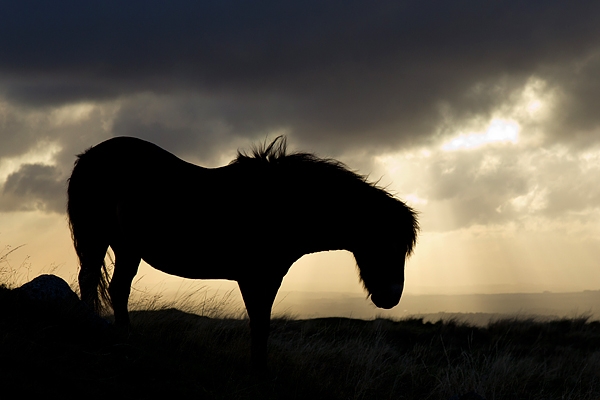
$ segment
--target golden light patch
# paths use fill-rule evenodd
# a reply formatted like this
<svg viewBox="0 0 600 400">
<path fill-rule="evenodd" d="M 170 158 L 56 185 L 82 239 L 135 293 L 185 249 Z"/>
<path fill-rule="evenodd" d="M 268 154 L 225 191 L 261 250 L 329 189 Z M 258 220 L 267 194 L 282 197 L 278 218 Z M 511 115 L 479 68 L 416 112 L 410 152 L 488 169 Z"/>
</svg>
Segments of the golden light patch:
<svg viewBox="0 0 600 400">
<path fill-rule="evenodd" d="M 60 107 L 52 111 L 51 116 L 51 120 L 53 124 L 58 126 L 75 124 L 87 119 L 96 106 L 90 103 L 81 103 L 77 104 L 72 104 Z"/>
<path fill-rule="evenodd" d="M 493 119 L 484 133 L 474 133 L 462 134 L 447 142 L 442 146 L 442 150 L 447 151 L 452 151 L 479 148 L 486 145 L 494 143 L 511 143 L 516 144 L 519 138 L 520 126 L 515 120 Z"/>
</svg>

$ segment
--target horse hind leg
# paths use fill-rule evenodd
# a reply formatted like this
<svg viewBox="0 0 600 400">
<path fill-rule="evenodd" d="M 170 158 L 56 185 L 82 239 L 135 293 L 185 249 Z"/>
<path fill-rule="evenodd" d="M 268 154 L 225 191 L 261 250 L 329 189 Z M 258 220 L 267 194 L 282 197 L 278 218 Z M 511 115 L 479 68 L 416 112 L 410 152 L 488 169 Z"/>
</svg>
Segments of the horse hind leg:
<svg viewBox="0 0 600 400">
<path fill-rule="evenodd" d="M 115 326 L 128 330 L 130 326 L 128 311 L 128 301 L 133 279 L 137 273 L 141 257 L 121 251 L 115 251 L 115 264 L 112 278 L 108 289 L 110 296 L 115 319 Z"/>
<path fill-rule="evenodd" d="M 88 241 L 84 239 L 78 239 L 78 254 L 80 262 L 80 269 L 78 278 L 81 300 L 90 307 L 99 315 L 102 309 L 102 301 L 105 297 L 106 291 L 105 271 L 103 271 L 104 267 L 104 258 L 108 249 L 108 244 L 95 240 Z"/>
</svg>

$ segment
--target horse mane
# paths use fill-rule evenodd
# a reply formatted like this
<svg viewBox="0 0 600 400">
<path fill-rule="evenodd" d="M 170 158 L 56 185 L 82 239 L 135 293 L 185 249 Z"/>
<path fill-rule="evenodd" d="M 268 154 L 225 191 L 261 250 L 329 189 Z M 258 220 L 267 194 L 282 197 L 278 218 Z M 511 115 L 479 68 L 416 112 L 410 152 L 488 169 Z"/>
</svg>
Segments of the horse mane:
<svg viewBox="0 0 600 400">
<path fill-rule="evenodd" d="M 289 156 L 287 149 L 287 138 L 281 134 L 270 143 L 268 145 L 266 141 L 259 145 L 252 145 L 249 155 L 246 151 L 240 150 L 237 151 L 237 157 L 230 163 L 232 164 L 253 162 L 276 163 L 282 159 Z"/>
<path fill-rule="evenodd" d="M 269 143 L 265 142 L 259 145 L 253 145 L 250 149 L 250 153 L 238 149 L 237 156 L 229 165 L 273 166 L 271 167 L 283 166 L 294 168 L 300 167 L 304 168 L 309 167 L 318 168 L 336 175 L 341 179 L 362 184 L 357 186 L 365 188 L 377 196 L 384 196 L 392 200 L 394 205 L 399 206 L 403 209 L 401 224 L 410 225 L 405 233 L 406 247 L 406 255 L 410 257 L 417 242 L 417 236 L 420 229 L 417 217 L 418 212 L 375 182 L 371 182 L 367 176 L 358 173 L 348 168 L 343 162 L 330 158 L 322 158 L 312 153 L 304 152 L 287 152 L 287 138 L 281 134 Z"/>
<path fill-rule="evenodd" d="M 330 158 L 322 158 L 312 153 L 304 152 L 288 152 L 287 147 L 287 138 L 281 134 L 269 143 L 265 142 L 257 146 L 253 145 L 250 150 L 250 154 L 242 150 L 238 150 L 237 156 L 230 164 L 279 165 L 285 165 L 291 167 L 300 166 L 304 167 L 311 166 L 321 167 L 330 172 L 335 171 L 340 175 L 349 179 L 366 183 L 370 186 L 380 190 L 390 197 L 394 197 L 375 183 L 371 183 L 366 176 L 357 173 L 348 168 L 343 162 Z"/>
</svg>

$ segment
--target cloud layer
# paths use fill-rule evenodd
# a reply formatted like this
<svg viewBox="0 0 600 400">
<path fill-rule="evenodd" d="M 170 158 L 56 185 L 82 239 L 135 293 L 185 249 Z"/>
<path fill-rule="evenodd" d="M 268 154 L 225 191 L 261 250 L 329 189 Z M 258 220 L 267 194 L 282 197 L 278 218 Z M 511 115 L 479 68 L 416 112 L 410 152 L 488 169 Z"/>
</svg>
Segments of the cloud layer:
<svg viewBox="0 0 600 400">
<path fill-rule="evenodd" d="M 402 194 L 417 193 L 426 203 L 419 205 L 431 215 L 442 210 L 453 213 L 453 223 L 430 223 L 430 229 L 456 229 L 473 225 L 504 223 L 527 214 L 553 218 L 596 208 L 598 197 L 591 177 L 597 172 L 600 120 L 596 105 L 600 103 L 600 2 L 566 3 L 558 1 L 470 1 L 448 2 L 416 1 L 284 2 L 266 1 L 250 3 L 237 0 L 216 2 L 176 1 L 169 2 L 139 1 L 62 2 L 60 7 L 36 0 L 0 5 L 0 174 L 2 211 L 39 209 L 50 212 L 62 212 L 64 184 L 77 152 L 116 134 L 146 138 L 191 161 L 213 166 L 225 163 L 239 147 L 285 132 L 293 146 L 342 159 L 362 172 L 393 177 L 393 189 Z M 485 131 L 497 119 L 518 125 L 518 143 L 499 143 L 469 150 L 444 151 L 444 144 Z M 394 174 L 376 158 L 395 155 L 406 170 Z M 402 157 L 426 150 L 428 157 L 406 160 Z"/>
</svg>

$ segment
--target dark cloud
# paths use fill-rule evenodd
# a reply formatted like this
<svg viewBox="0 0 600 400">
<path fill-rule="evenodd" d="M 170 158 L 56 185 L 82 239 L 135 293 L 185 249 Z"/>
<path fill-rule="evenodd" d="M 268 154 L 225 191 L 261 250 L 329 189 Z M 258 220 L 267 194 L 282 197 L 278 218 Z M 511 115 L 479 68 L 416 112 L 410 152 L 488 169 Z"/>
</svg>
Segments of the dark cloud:
<svg viewBox="0 0 600 400">
<path fill-rule="evenodd" d="M 66 185 L 59 172 L 55 167 L 46 165 L 36 164 L 23 164 L 19 170 L 9 175 L 6 180 L 2 188 L 2 196 L 0 200 L 0 211 L 26 211 L 39 210 L 49 212 L 54 212 L 63 213 L 65 209 L 65 197 Z"/>
<path fill-rule="evenodd" d="M 15 107 L 0 98 L 0 158 L 17 156 L 26 152 L 32 147 L 51 136 L 47 131 L 36 129 L 35 123 L 32 123 L 31 113 L 33 110 L 27 107 Z"/>
<path fill-rule="evenodd" d="M 440 122 L 439 103 L 449 104 L 457 118 L 489 112 L 504 100 L 501 93 L 473 95 L 471 89 L 478 85 L 494 86 L 502 81 L 508 93 L 533 75 L 557 79 L 549 84 L 564 87 L 566 98 L 587 99 L 583 85 L 566 80 L 574 65 L 599 50 L 600 28 L 600 4 L 551 1 L 476 1 L 442 2 L 426 1 L 338 2 L 304 1 L 300 2 L 188 1 L 136 1 L 104 1 L 47 3 L 37 0 L 0 5 L 0 88 L 9 100 L 40 106 L 87 100 L 106 100 L 143 92 L 159 94 L 196 93 L 204 99 L 204 104 L 190 103 L 226 124 L 234 135 L 254 138 L 275 127 L 289 128 L 303 146 L 317 142 L 325 149 L 409 145 L 428 139 Z M 589 126 L 598 126 L 597 116 L 578 107 Z M 120 121 L 129 120 L 128 131 L 135 132 L 132 116 L 125 114 Z"/>
<path fill-rule="evenodd" d="M 46 107 L 39 109 L 0 101 L 0 173 L 4 176 L 0 176 L 0 212 L 32 210 L 63 213 L 65 209 L 65 185 L 77 155 L 89 147 L 109 137 L 106 124 L 113 118 L 110 108 L 104 105 L 88 105 L 56 108 Z"/>
<path fill-rule="evenodd" d="M 545 128 L 550 140 L 557 140 L 567 141 L 581 149 L 587 148 L 600 140 L 600 117 L 597 106 L 600 102 L 600 47 L 595 52 L 584 59 L 572 60 L 568 68 L 554 68 L 547 73 L 550 81 L 557 83 L 557 103 L 554 108 L 552 122 Z"/>
<path fill-rule="evenodd" d="M 265 115 L 265 109 L 269 105 L 268 101 L 259 104 L 248 102 L 244 108 L 238 103 L 217 97 L 207 98 L 203 96 L 183 95 L 175 96 L 137 95 L 122 101 L 111 128 L 114 135 L 135 136 L 153 142 L 190 161 L 215 166 L 223 162 L 220 158 L 224 152 L 233 157 L 238 146 L 248 146 L 251 141 L 264 140 L 268 133 L 281 128 L 276 120 L 268 121 Z"/>
<path fill-rule="evenodd" d="M 61 212 L 55 185 L 66 180 L 76 154 L 112 135 L 127 135 L 145 138 L 190 161 L 211 166 L 221 164 L 239 148 L 287 132 L 291 146 L 341 159 L 364 174 L 373 171 L 373 155 L 438 144 L 475 120 L 485 126 L 498 110 L 511 104 L 532 78 L 545 82 L 547 92 L 553 94 L 551 117 L 537 122 L 519 121 L 524 132 L 543 131 L 543 147 L 562 142 L 579 152 L 594 145 L 600 136 L 600 117 L 596 110 L 600 97 L 600 2 L 567 3 L 558 1 L 361 1 L 327 2 L 308 0 L 300 2 L 189 1 L 68 1 L 57 4 L 26 0 L 0 4 L 0 121 L 0 158 L 23 155 L 41 143 L 54 143 L 59 147 L 54 166 L 21 166 L 4 185 L 2 209 L 35 208 Z M 543 184 L 519 168 L 521 148 L 491 155 L 501 160 L 498 168 L 480 172 L 488 151 L 437 156 L 425 168 L 429 186 L 420 192 L 433 203 L 449 205 L 456 213 L 456 226 L 507 221 L 520 213 L 509 207 L 511 199 L 529 195 L 537 185 L 548 203 L 535 212 L 551 214 L 583 209 L 598 196 L 580 196 L 579 204 L 567 202 L 563 190 L 570 185 Z M 63 107 L 83 103 L 93 108 L 82 118 L 59 119 Z"/>
</svg>

